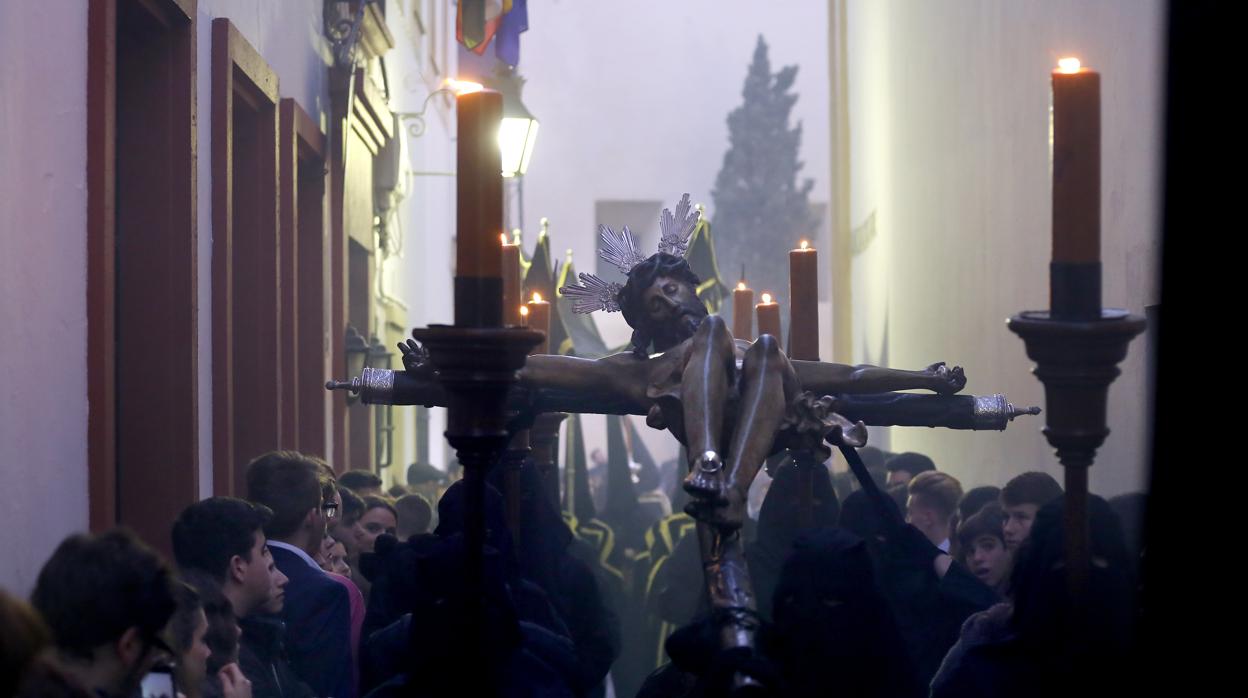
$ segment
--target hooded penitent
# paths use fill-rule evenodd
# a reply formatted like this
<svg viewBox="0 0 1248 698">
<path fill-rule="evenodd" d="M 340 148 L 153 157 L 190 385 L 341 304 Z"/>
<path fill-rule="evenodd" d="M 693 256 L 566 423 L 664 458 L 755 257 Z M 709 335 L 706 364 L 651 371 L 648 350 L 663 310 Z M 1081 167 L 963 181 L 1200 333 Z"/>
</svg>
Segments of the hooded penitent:
<svg viewBox="0 0 1248 698">
<path fill-rule="evenodd" d="M 757 538 L 747 549 L 747 559 L 760 614 L 766 621 L 772 618 L 771 595 L 776 587 L 782 565 L 792 549 L 793 543 L 804 530 L 800 523 L 800 479 L 797 466 L 787 463 L 777 469 L 759 512 Z M 840 509 L 827 469 L 816 465 L 812 470 L 812 528 L 830 527 L 836 525 Z"/>
<path fill-rule="evenodd" d="M 907 661 L 900 635 L 887 606 L 876 587 L 872 563 L 862 539 L 840 528 L 822 528 L 803 534 L 792 544 L 793 551 L 781 569 L 773 600 L 774 623 L 766 637 L 766 655 L 777 664 L 784 680 L 784 696 L 840 695 L 853 696 L 912 696 L 925 694 Z"/>
</svg>

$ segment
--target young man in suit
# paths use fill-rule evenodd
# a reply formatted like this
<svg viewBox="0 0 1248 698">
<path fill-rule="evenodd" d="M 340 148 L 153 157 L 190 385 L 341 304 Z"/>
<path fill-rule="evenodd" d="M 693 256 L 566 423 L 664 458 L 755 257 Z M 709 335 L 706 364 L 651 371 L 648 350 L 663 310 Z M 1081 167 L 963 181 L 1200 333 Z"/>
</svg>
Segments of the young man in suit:
<svg viewBox="0 0 1248 698">
<path fill-rule="evenodd" d="M 350 648 L 350 603 L 347 590 L 319 567 L 314 558 L 322 543 L 329 521 L 337 515 L 334 483 L 317 460 L 294 451 L 274 451 L 261 456 L 250 463 L 246 474 L 248 499 L 271 509 L 274 514 L 264 528 L 273 558 L 278 568 L 288 579 L 281 616 L 287 625 L 288 648 L 292 665 L 299 677 L 319 696 L 354 698 L 357 689 Z"/>
</svg>

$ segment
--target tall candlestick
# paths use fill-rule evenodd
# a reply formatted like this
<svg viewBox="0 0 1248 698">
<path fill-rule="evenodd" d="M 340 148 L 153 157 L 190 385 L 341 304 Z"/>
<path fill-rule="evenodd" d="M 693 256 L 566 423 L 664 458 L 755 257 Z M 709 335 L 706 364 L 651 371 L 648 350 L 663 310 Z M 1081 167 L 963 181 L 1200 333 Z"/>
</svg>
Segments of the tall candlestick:
<svg viewBox="0 0 1248 698">
<path fill-rule="evenodd" d="M 531 354 L 549 354 L 550 314 L 550 303 L 541 297 L 540 293 L 534 293 L 531 300 L 527 303 L 528 315 L 528 321 L 527 326 L 544 333 L 543 339 Z"/>
<path fill-rule="evenodd" d="M 457 325 L 472 327 L 496 327 L 502 325 L 502 258 L 496 246 L 503 231 L 501 157 L 498 136 L 502 115 L 502 95 L 496 91 L 483 90 L 457 95 L 457 240 L 455 295 L 455 321 Z"/>
<path fill-rule="evenodd" d="M 521 325 L 520 310 L 523 304 L 523 298 L 519 244 L 508 243 L 506 236 L 502 236 L 501 260 L 504 324 L 510 326 L 517 326 Z"/>
<path fill-rule="evenodd" d="M 817 251 L 803 239 L 798 249 L 791 250 L 789 254 L 790 270 L 790 314 L 788 356 L 793 359 L 817 361 L 819 357 L 819 319 L 818 312 Z"/>
<path fill-rule="evenodd" d="M 1052 75 L 1052 257 L 1050 270 L 1051 310 L 1058 319 L 1099 319 L 1101 302 L 1100 231 L 1100 74 L 1080 66 L 1078 59 L 1062 59 Z"/>
<path fill-rule="evenodd" d="M 762 302 L 756 306 L 758 333 L 760 337 L 765 334 L 770 335 L 778 339 L 781 334 L 781 329 L 779 305 L 773 301 L 772 296 L 768 293 L 763 293 L 761 297 Z"/>
<path fill-rule="evenodd" d="M 744 279 L 737 284 L 733 292 L 733 334 L 735 338 L 742 339 L 749 341 L 753 339 L 753 318 L 754 292 L 746 286 Z"/>
</svg>

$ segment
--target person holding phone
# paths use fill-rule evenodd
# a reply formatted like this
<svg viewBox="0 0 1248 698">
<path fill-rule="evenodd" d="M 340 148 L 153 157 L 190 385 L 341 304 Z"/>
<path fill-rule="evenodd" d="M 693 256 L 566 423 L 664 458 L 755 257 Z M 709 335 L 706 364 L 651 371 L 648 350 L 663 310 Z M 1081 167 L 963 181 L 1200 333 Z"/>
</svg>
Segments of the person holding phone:
<svg viewBox="0 0 1248 698">
<path fill-rule="evenodd" d="M 54 661 L 63 675 L 94 696 L 132 696 L 155 665 L 169 661 L 175 654 L 161 635 L 177 606 L 173 573 L 165 561 L 126 529 L 115 529 L 96 535 L 76 534 L 64 539 L 41 570 L 31 597 L 32 604 L 42 615 L 52 633 L 55 648 Z"/>
</svg>

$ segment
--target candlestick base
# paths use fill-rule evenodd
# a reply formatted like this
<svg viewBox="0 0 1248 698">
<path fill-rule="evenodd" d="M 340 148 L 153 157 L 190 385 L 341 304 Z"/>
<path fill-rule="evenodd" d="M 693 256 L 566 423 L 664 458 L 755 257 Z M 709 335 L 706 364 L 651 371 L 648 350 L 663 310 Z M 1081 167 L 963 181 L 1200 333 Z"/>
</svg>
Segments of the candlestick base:
<svg viewBox="0 0 1248 698">
<path fill-rule="evenodd" d="M 543 339 L 542 333 L 524 328 L 487 328 L 436 325 L 413 330 L 412 336 L 423 345 L 436 372 L 436 381 L 446 390 L 448 407 L 447 438 L 485 436 L 501 438 L 504 447 L 508 436 L 506 402 L 507 395 L 517 379 L 518 371 L 524 366 L 529 350 Z"/>
<path fill-rule="evenodd" d="M 1117 365 L 1125 358 L 1130 341 L 1146 328 L 1146 320 L 1119 309 L 1102 309 L 1099 319 L 1085 321 L 1056 319 L 1047 311 L 1026 311 L 1011 318 L 1006 325 L 1025 342 L 1027 354 L 1036 363 L 1033 373 L 1044 385 L 1046 397 L 1046 425 L 1042 431 L 1065 469 L 1065 543 L 1068 591 L 1077 605 L 1085 600 L 1090 566 L 1090 542 L 1087 506 L 1087 470 L 1093 464 L 1096 452 L 1110 432 L 1107 426 L 1107 389 L 1120 373 Z"/>
<path fill-rule="evenodd" d="M 446 436 L 464 470 L 465 503 L 464 520 L 465 567 L 464 578 L 465 599 L 480 599 L 483 594 L 483 552 L 485 540 L 484 501 L 486 471 L 496 462 L 509 441 L 506 404 L 507 396 L 527 358 L 528 352 L 542 340 L 542 333 L 520 328 L 482 328 L 436 325 L 413 330 L 412 335 L 427 350 L 437 381 L 446 392 L 448 412 Z M 472 612 L 466 622 L 473 649 L 477 648 L 485 633 L 478 606 L 472 605 Z"/>
<path fill-rule="evenodd" d="M 1045 386 L 1046 402 L 1046 425 L 1043 432 L 1065 467 L 1091 467 L 1096 451 L 1109 433 L 1107 425 L 1107 395 L 1109 386 L 1121 372 L 1116 366 L 1125 358 L 1129 342 L 1146 328 L 1146 320 L 1120 309 L 1103 309 L 1098 320 L 1077 321 L 1056 319 L 1047 311 L 1025 311 L 1008 320 L 1007 327 L 1025 342 L 1027 354 L 1036 364 L 1033 373 Z"/>
</svg>

